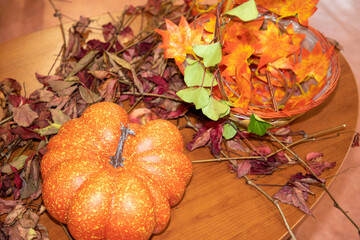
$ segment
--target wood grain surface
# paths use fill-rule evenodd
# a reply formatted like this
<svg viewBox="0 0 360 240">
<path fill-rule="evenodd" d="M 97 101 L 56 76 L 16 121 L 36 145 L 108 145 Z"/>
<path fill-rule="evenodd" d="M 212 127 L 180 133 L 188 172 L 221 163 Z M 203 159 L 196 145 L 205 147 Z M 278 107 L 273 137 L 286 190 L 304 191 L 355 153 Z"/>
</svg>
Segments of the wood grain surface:
<svg viewBox="0 0 360 240">
<path fill-rule="evenodd" d="M 194 164 L 194 174 L 181 203 L 172 209 L 172 220 L 164 233 L 152 237 L 152 239 L 280 239 L 287 237 L 287 232 L 283 222 L 275 206 L 256 190 L 245 183 L 244 179 L 236 179 L 234 175 L 230 173 L 226 162 L 220 163 L 210 163 Z M 323 140 L 306 143 L 295 148 L 300 157 L 305 158 L 306 153 L 315 151 L 324 153 L 324 160 L 329 162 L 336 161 L 336 167 L 320 176 L 327 179 L 327 184 L 331 183 L 341 166 L 351 144 L 358 115 L 358 96 L 354 77 L 346 60 L 340 55 L 342 72 L 337 87 L 333 93 L 323 104 L 300 117 L 292 124 L 293 130 L 304 130 L 309 134 L 346 124 L 346 128 L 338 137 L 335 133 L 329 138 Z M 57 26 L 49 29 L 33 33 L 2 44 L 0 46 L 0 52 L 7 57 L 0 58 L 0 78 L 10 77 L 24 83 L 27 96 L 41 85 L 35 81 L 34 73 L 47 74 L 57 56 L 62 43 L 61 34 Z M 272 175 L 257 179 L 255 183 L 270 184 L 285 184 L 289 177 L 296 172 L 303 171 L 298 165 L 279 171 Z M 61 226 L 45 213 L 41 218 L 41 223 L 47 226 L 51 239 L 67 239 Z M 303 213 L 291 206 L 281 204 L 289 223 L 293 227 L 304 217 Z M 200 149 L 188 154 L 192 160 L 213 158 L 207 149 Z M 310 197 L 309 202 L 312 207 L 323 193 L 320 189 L 312 188 L 317 197 Z M 186 142 L 190 141 L 193 133 L 191 130 L 184 130 L 183 135 Z M 263 187 L 271 196 L 280 188 L 274 187 Z M 99 25 L 103 21 L 107 22 L 106 17 L 99 17 Z"/>
</svg>

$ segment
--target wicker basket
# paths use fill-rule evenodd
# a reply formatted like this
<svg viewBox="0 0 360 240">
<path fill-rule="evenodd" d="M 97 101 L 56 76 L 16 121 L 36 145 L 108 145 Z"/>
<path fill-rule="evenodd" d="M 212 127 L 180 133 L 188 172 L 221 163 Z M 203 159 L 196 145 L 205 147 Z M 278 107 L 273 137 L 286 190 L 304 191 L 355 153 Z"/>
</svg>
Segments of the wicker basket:
<svg viewBox="0 0 360 240">
<path fill-rule="evenodd" d="M 241 108 L 231 108 L 231 114 L 230 118 L 235 121 L 240 125 L 247 126 L 251 114 L 255 114 L 270 123 L 275 127 L 287 124 L 289 123 L 299 116 L 322 103 L 331 93 L 336 86 L 340 73 L 340 63 L 336 51 L 332 51 L 327 75 L 324 80 L 325 82 L 321 90 L 305 105 L 298 108 L 288 109 L 285 111 L 277 110 L 279 111 L 269 111 L 269 109 L 263 111 L 249 105 L 248 109 L 245 111 Z M 309 26 L 304 26 L 298 23 L 295 18 L 289 19 L 278 19 L 272 15 L 264 15 L 265 18 L 264 23 L 265 25 L 269 21 L 276 23 L 280 30 L 286 31 L 286 29 L 291 23 L 295 33 L 299 33 L 307 35 L 303 41 L 302 40 L 301 46 L 311 52 L 317 42 L 320 42 L 323 52 L 324 52 L 333 47 L 327 39 L 317 30 Z M 206 16 L 203 16 L 197 19 L 195 24 L 202 24 L 207 21 Z M 185 66 L 179 66 L 182 71 L 184 70 Z"/>
</svg>

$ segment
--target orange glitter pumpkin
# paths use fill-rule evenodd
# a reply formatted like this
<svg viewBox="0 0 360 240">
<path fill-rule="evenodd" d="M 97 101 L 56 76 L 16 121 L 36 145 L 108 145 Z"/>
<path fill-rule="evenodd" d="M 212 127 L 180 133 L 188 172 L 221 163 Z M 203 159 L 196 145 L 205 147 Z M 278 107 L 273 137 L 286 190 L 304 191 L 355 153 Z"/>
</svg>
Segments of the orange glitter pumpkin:
<svg viewBox="0 0 360 240">
<path fill-rule="evenodd" d="M 92 105 L 86 109 L 81 117 L 67 122 L 60 129 L 57 135 L 50 140 L 47 147 L 47 151 L 41 162 L 41 171 L 44 182 L 42 195 L 47 211 L 58 221 L 67 224 L 70 231 L 75 239 L 148 239 L 152 233 L 159 233 L 165 229 L 170 219 L 170 207 L 176 204 L 181 200 L 192 173 L 192 166 L 190 161 L 183 152 L 183 139 L 178 129 L 170 122 L 163 120 L 153 120 L 142 126 L 130 123 L 125 110 L 115 103 L 103 102 Z"/>
</svg>

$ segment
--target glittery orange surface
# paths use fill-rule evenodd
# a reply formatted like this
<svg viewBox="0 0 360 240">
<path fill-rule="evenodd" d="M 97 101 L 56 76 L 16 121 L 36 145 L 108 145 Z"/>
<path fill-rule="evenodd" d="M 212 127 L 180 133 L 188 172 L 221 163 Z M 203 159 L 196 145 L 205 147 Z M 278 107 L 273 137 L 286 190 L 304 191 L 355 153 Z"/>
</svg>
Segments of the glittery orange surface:
<svg viewBox="0 0 360 240">
<path fill-rule="evenodd" d="M 154 120 L 142 126 L 130 123 L 126 113 L 118 104 L 104 102 L 91 105 L 80 118 L 72 120 L 63 125 L 58 134 L 49 141 L 47 152 L 41 161 L 41 170 L 44 181 L 43 190 L 43 199 L 46 207 L 50 214 L 57 220 L 68 225 L 69 230 L 75 239 L 148 239 L 152 234 L 164 231 L 170 219 L 170 207 L 180 202 L 192 174 L 192 164 L 188 158 L 183 152 L 184 146 L 182 137 L 176 126 L 166 120 Z M 127 126 L 135 132 L 135 136 L 128 135 L 122 154 L 124 166 L 115 168 L 110 164 L 110 157 L 115 155 L 120 136 L 122 126 Z"/>
</svg>

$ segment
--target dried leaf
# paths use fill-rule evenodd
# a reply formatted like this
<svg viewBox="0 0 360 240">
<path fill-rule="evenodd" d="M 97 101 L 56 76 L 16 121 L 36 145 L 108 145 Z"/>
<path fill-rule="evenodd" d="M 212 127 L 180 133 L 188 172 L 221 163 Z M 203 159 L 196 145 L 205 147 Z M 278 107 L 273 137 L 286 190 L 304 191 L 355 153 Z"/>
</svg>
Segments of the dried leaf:
<svg viewBox="0 0 360 240">
<path fill-rule="evenodd" d="M 36 100 L 40 102 L 49 102 L 53 99 L 54 95 L 55 94 L 51 91 L 44 89 L 37 89 L 30 95 L 29 99 Z"/>
<path fill-rule="evenodd" d="M 9 225 L 13 224 L 16 221 L 20 218 L 21 218 L 24 213 L 25 213 L 26 209 L 24 205 L 22 204 L 18 204 L 6 217 L 4 221 L 4 224 Z"/>
<path fill-rule="evenodd" d="M 323 161 L 323 153 L 313 152 L 311 152 L 306 155 L 306 159 L 307 163 L 313 172 L 318 176 L 320 176 L 324 170 L 329 169 L 335 167 L 336 163 L 335 161 L 331 163 Z"/>
<path fill-rule="evenodd" d="M 52 90 L 56 92 L 59 96 L 68 96 L 72 94 L 75 90 L 77 87 L 75 82 L 59 81 L 50 81 L 52 82 L 48 82 L 48 83 Z"/>
<path fill-rule="evenodd" d="M 68 77 L 71 77 L 78 73 L 78 72 L 82 70 L 91 63 L 98 53 L 98 51 L 94 50 L 93 51 L 89 51 L 85 56 L 78 61 L 72 70 L 69 74 Z"/>
<path fill-rule="evenodd" d="M 25 212 L 19 220 L 20 225 L 25 228 L 35 228 L 37 225 L 39 221 L 39 216 L 35 213 L 29 210 Z"/>
<path fill-rule="evenodd" d="M 249 173 L 252 165 L 251 165 L 250 161 L 246 160 L 242 160 L 237 163 L 236 171 L 237 173 L 237 177 L 240 178 L 244 176 Z"/>
<path fill-rule="evenodd" d="M 89 89 L 86 88 L 82 86 L 79 86 L 79 91 L 82 98 L 82 99 L 88 103 L 94 103 L 99 101 L 103 98 L 102 97 Z"/>
<path fill-rule="evenodd" d="M 197 148 L 204 146 L 209 142 L 210 138 L 210 132 L 212 129 L 213 128 L 208 129 L 202 128 L 196 134 L 191 142 L 186 145 L 187 149 L 190 151 L 192 151 Z"/>
<path fill-rule="evenodd" d="M 25 155 L 21 155 L 16 157 L 9 163 L 1 167 L 1 172 L 7 174 L 9 174 L 13 172 L 10 166 L 10 165 L 16 168 L 16 169 L 20 169 L 24 167 L 26 159 L 29 157 Z"/>
<path fill-rule="evenodd" d="M 19 126 L 26 127 L 30 126 L 33 122 L 34 120 L 38 118 L 38 114 L 34 111 L 31 108 L 29 104 L 26 104 L 22 105 L 13 109 L 14 120 Z"/>
<path fill-rule="evenodd" d="M 7 200 L 0 198 L 0 215 L 6 214 L 11 212 L 17 205 L 20 205 L 25 204 L 20 200 Z"/>
<path fill-rule="evenodd" d="M 127 69 L 131 71 L 133 78 L 134 83 L 137 88 L 138 89 L 140 93 L 142 93 L 144 92 L 143 87 L 141 82 L 138 78 L 136 72 L 134 68 L 130 63 L 123 59 L 119 57 L 115 54 L 107 52 L 108 56 L 112 59 L 118 64 L 122 67 Z"/>
</svg>

